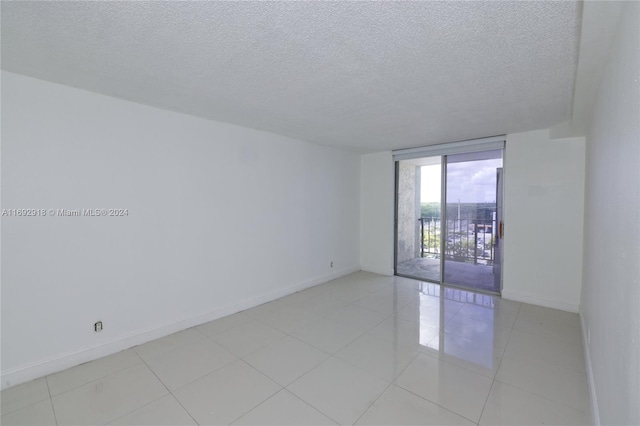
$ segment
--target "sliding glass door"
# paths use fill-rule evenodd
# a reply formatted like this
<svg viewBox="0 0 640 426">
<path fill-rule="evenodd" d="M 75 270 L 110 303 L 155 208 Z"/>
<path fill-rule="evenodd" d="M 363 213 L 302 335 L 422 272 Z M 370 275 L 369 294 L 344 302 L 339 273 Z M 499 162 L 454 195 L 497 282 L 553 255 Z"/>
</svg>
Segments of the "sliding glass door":
<svg viewBox="0 0 640 426">
<path fill-rule="evenodd" d="M 396 274 L 417 279 L 498 294 L 501 289 L 501 263 L 502 247 L 501 243 L 502 217 L 502 148 L 457 153 L 400 159 L 396 161 L 396 233 L 395 262 Z"/>
</svg>

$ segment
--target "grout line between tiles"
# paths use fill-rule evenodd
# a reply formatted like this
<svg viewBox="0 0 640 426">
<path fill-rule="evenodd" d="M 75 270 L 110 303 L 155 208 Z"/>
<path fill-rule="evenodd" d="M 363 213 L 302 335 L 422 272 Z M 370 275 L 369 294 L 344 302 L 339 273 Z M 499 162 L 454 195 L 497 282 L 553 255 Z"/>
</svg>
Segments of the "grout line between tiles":
<svg viewBox="0 0 640 426">
<path fill-rule="evenodd" d="M 0 417 L 3 416 L 13 413 L 18 411 L 32 406 L 47 400 L 47 398 L 44 398 L 39 400 L 20 407 L 18 408 L 14 408 L 14 409 L 7 412 L 1 411 L 0 413 Z M 35 379 L 33 380 L 38 380 L 43 378 L 38 378 L 40 379 Z M 1 396 L 1 392 L 0 395 L 0 400 L 2 399 Z M 50 395 L 48 399 L 51 399 Z M 16 385 L 19 386 L 21 385 Z"/>
<path fill-rule="evenodd" d="M 118 418 L 111 419 L 106 423 L 103 424 L 103 426 L 109 425 L 110 424 L 130 414 L 147 406 L 152 404 L 160 399 L 165 397 L 169 395 L 170 394 L 166 394 L 159 397 L 147 403 L 143 404 L 143 405 L 125 413 L 123 415 L 116 417 Z"/>
<path fill-rule="evenodd" d="M 471 422 L 471 423 L 478 424 L 478 422 L 476 422 L 461 414 L 436 402 L 426 398 L 408 389 L 407 389 L 396 383 L 395 379 L 392 384 L 405 391 L 421 399 L 437 406 L 455 415 Z"/>
<path fill-rule="evenodd" d="M 138 357 L 146 363 L 143 357 L 136 349 L 147 344 L 170 337 L 176 334 L 183 333 L 190 330 L 195 332 L 201 336 L 195 340 L 180 344 L 166 351 L 159 355 L 149 355 L 150 357 L 163 356 L 185 347 L 186 346 L 197 343 L 203 340 L 208 336 L 196 329 L 197 325 L 184 330 L 179 331 L 163 337 L 129 348 L 134 351 Z"/>
<path fill-rule="evenodd" d="M 296 379 L 283 388 L 285 390 L 317 411 L 334 422 L 338 425 L 341 423 L 335 419 L 331 416 L 324 412 L 314 405 L 307 401 L 303 399 L 294 392 L 288 389 L 288 385 L 289 386 L 294 383 L 299 379 L 309 373 L 322 364 L 331 358 L 331 356 L 319 364 Z"/>
<path fill-rule="evenodd" d="M 494 380 L 500 383 L 520 390 L 527 393 L 541 398 L 545 400 L 572 410 L 588 414 L 588 415 L 592 414 L 590 412 L 591 408 L 590 406 L 585 410 L 580 409 L 573 406 L 568 405 L 565 403 L 552 399 L 551 399 L 546 396 L 539 393 L 533 392 L 532 391 L 498 379 Z"/>
<path fill-rule="evenodd" d="M 73 387 L 53 395 L 52 396 L 50 391 L 51 398 L 59 396 L 65 394 L 81 387 L 115 374 L 138 365 L 145 362 L 142 358 L 134 349 L 134 347 L 115 353 L 118 354 L 127 351 L 132 351 L 140 361 L 117 369 L 108 373 L 92 379 L 90 381 L 73 386 Z M 99 358 L 95 360 L 86 362 L 70 368 L 66 370 L 70 370 L 78 367 L 84 365 L 103 359 L 107 357 L 115 355 L 116 354 L 112 354 L 105 357 Z M 47 385 L 49 389 L 48 377 L 52 375 L 62 373 L 58 372 L 50 375 L 46 376 L 47 380 Z"/>
<path fill-rule="evenodd" d="M 50 402 L 51 407 L 54 417 L 54 419 L 56 426 L 58 425 L 57 415 L 56 414 L 52 399 L 49 399 L 49 404 Z"/>
<path fill-rule="evenodd" d="M 237 421 L 241 418 L 255 409 L 280 392 L 286 388 L 284 387 L 268 376 L 257 369 L 247 362 L 242 359 L 239 360 L 250 368 L 254 370 L 259 374 L 263 376 L 270 381 L 276 385 L 281 388 L 275 392 L 271 394 L 254 406 L 234 419 L 234 420 L 228 423 L 231 424 Z"/>
<path fill-rule="evenodd" d="M 295 397 L 296 398 L 301 401 L 305 404 L 334 422 L 339 426 L 339 422 L 334 419 L 330 416 L 321 411 L 317 408 L 306 401 L 294 393 L 285 388 L 284 390 Z"/>
<path fill-rule="evenodd" d="M 403 374 L 406 369 L 411 365 L 420 354 L 418 350 L 417 352 L 411 361 L 407 363 L 405 367 L 401 369 L 401 370 L 392 381 L 390 381 L 388 386 L 378 396 L 363 412 L 356 420 L 354 424 L 358 422 L 371 408 L 387 391 L 390 387 L 395 385 L 395 382 L 399 376 Z M 387 380 L 381 379 L 385 381 Z"/>
<path fill-rule="evenodd" d="M 49 394 L 49 401 L 51 405 L 52 411 L 54 416 L 54 420 L 56 424 L 56 426 L 58 425 L 58 422 L 54 404 L 53 403 L 52 397 L 49 384 L 48 377 L 49 376 L 45 376 L 45 381 L 47 385 L 47 389 Z"/>
<path fill-rule="evenodd" d="M 119 373 L 123 371 L 137 366 L 145 363 L 141 358 L 140 361 L 134 364 L 113 371 L 108 374 L 95 378 L 90 381 L 81 384 L 52 396 L 49 398 L 57 397 L 66 394 L 82 387 L 98 381 L 115 374 Z M 84 365 L 83 363 L 79 365 Z M 48 386 L 48 380 L 47 383 Z M 71 367 L 74 368 L 76 367 Z"/>
<path fill-rule="evenodd" d="M 393 384 L 393 382 L 389 382 L 389 384 L 385 388 L 366 408 L 360 415 L 353 423 L 355 425 L 370 409 L 380 398 Z"/>
<path fill-rule="evenodd" d="M 199 424 L 196 420 L 191 414 L 183 405 L 168 387 L 158 376 L 152 368 L 148 365 L 144 359 L 141 360 L 145 365 L 152 373 L 165 388 L 168 392 L 168 394 L 172 396 L 175 401 L 179 404 L 194 422 L 197 426 Z M 150 404 L 162 398 L 167 395 L 164 395 L 146 405 L 145 406 Z M 141 406 L 135 410 L 133 410 L 129 413 L 125 414 L 126 415 L 141 408 Z M 110 422 L 116 421 L 115 419 Z"/>
<path fill-rule="evenodd" d="M 517 319 L 520 314 L 521 304 L 519 304 L 517 311 L 516 316 L 510 328 L 509 335 L 497 366 L 495 374 L 493 375 L 492 382 L 484 402 L 483 407 L 481 411 L 480 416 L 478 419 L 478 425 L 481 420 L 487 405 L 492 390 L 496 381 L 496 378 L 502 364 L 503 358 L 505 354 L 512 336 L 515 325 Z"/>
</svg>

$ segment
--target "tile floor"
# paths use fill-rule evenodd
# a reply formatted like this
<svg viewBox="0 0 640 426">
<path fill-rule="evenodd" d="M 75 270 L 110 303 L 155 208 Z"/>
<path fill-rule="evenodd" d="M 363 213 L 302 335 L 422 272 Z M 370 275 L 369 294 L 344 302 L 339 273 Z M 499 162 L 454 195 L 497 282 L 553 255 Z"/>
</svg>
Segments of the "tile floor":
<svg viewBox="0 0 640 426">
<path fill-rule="evenodd" d="M 229 424 L 250 425 L 375 424 L 386 425 L 419 424 L 499 425 L 530 424 L 585 425 L 591 423 L 586 374 L 577 315 L 398 277 L 386 277 L 359 272 L 270 303 L 3 391 L 1 395 L 2 425 L 188 425 Z"/>
</svg>

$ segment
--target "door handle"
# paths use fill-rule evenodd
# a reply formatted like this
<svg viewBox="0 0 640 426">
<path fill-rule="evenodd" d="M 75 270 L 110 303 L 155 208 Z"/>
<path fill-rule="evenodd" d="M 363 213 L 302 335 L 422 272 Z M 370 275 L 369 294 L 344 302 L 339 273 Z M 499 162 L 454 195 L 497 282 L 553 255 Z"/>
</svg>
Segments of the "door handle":
<svg viewBox="0 0 640 426">
<path fill-rule="evenodd" d="M 503 221 L 500 221 L 499 228 L 499 238 L 501 239 L 503 238 L 504 230 L 504 226 Z"/>
</svg>

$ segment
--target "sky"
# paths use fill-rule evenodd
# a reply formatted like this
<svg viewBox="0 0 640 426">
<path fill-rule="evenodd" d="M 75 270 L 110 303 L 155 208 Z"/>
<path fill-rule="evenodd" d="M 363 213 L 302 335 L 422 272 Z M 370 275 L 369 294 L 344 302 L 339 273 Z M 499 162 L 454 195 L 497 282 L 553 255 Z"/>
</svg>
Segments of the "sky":
<svg viewBox="0 0 640 426">
<path fill-rule="evenodd" d="M 496 168 L 502 167 L 502 159 L 490 159 L 486 160 L 454 163 L 448 165 L 447 176 L 447 194 L 448 202 L 455 202 L 459 199 L 461 203 L 470 202 L 496 202 Z M 441 178 L 440 165 L 422 166 L 421 177 L 421 202 L 441 202 L 440 196 Z"/>
</svg>

